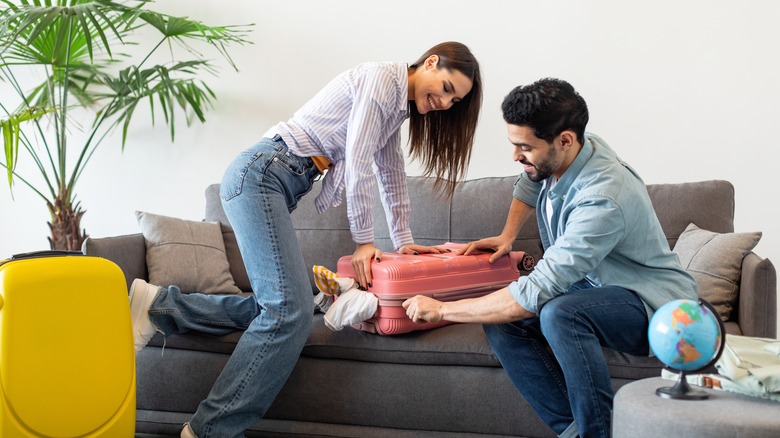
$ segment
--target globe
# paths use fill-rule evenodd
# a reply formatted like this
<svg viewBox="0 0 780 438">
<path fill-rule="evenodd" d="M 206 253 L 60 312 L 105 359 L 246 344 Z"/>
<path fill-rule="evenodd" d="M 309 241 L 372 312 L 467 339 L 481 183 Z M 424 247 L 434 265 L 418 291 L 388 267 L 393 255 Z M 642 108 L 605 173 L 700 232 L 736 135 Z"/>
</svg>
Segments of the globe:
<svg viewBox="0 0 780 438">
<path fill-rule="evenodd" d="M 687 300 L 675 300 L 665 304 L 655 311 L 650 321 L 648 335 L 650 347 L 658 359 L 670 369 L 677 371 L 679 376 L 678 385 L 673 388 L 660 388 L 657 392 L 660 396 L 670 398 L 706 398 L 706 392 L 693 390 L 687 384 L 684 374 L 710 368 L 719 358 L 725 344 L 725 328 L 716 310 L 704 300 L 697 301 Z"/>
</svg>

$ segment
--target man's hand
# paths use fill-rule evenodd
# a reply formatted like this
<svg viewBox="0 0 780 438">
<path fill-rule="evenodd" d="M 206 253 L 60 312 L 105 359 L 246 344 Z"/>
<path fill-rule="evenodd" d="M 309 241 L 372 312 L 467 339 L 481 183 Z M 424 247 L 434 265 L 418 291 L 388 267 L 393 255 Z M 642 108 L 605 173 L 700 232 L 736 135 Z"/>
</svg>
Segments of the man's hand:
<svg viewBox="0 0 780 438">
<path fill-rule="evenodd" d="M 414 244 L 405 245 L 399 248 L 398 252 L 402 254 L 415 255 L 427 253 L 446 253 L 451 252 L 451 250 L 443 247 L 429 246 L 418 245 Z"/>
<path fill-rule="evenodd" d="M 456 252 L 456 254 L 463 255 L 468 255 L 474 251 L 484 249 L 491 250 L 495 252 L 490 256 L 489 260 L 490 264 L 512 250 L 512 243 L 519 233 L 522 226 L 535 210 L 533 206 L 526 204 L 518 199 L 513 197 L 504 227 L 500 235 L 479 240 L 467 244 Z"/>
<path fill-rule="evenodd" d="M 358 244 L 356 249 L 352 256 L 351 263 L 355 274 L 355 278 L 362 290 L 366 290 L 371 284 L 372 279 L 371 272 L 371 262 L 373 261 L 380 262 L 382 254 L 381 250 L 376 249 L 373 243 L 367 243 L 365 244 Z"/>
<path fill-rule="evenodd" d="M 491 250 L 495 252 L 490 256 L 489 261 L 491 263 L 508 253 L 512 250 L 512 239 L 501 236 L 495 236 L 467 243 L 455 252 L 459 255 L 469 255 L 475 251 L 480 250 Z"/>
<path fill-rule="evenodd" d="M 440 322 L 443 318 L 442 309 L 443 303 L 432 298 L 420 295 L 416 296 L 406 300 L 402 303 L 403 308 L 406 309 L 407 316 L 415 323 L 422 323 L 426 322 L 435 323 Z"/>
</svg>

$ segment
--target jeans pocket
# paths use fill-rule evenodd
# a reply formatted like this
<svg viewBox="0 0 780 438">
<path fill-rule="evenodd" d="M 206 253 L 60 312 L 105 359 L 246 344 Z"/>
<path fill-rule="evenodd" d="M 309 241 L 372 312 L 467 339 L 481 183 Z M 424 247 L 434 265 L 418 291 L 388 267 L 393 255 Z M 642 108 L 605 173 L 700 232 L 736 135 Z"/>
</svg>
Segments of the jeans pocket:
<svg viewBox="0 0 780 438">
<path fill-rule="evenodd" d="M 274 158 L 274 163 L 278 164 L 294 175 L 299 176 L 303 175 L 306 170 L 306 162 L 300 157 L 292 153 L 286 147 L 280 151 Z"/>
<path fill-rule="evenodd" d="M 227 201 L 239 195 L 242 190 L 245 177 L 250 167 L 259 159 L 263 156 L 264 152 L 250 149 L 240 153 L 231 163 L 226 170 L 223 176 L 220 186 L 220 196 L 223 201 Z"/>
<path fill-rule="evenodd" d="M 306 157 L 300 157 L 290 152 L 286 148 L 279 151 L 270 161 L 266 173 L 266 177 L 280 182 L 283 187 L 283 192 L 290 213 L 296 208 L 298 200 L 310 191 L 314 180 L 319 173 L 310 158 Z"/>
</svg>

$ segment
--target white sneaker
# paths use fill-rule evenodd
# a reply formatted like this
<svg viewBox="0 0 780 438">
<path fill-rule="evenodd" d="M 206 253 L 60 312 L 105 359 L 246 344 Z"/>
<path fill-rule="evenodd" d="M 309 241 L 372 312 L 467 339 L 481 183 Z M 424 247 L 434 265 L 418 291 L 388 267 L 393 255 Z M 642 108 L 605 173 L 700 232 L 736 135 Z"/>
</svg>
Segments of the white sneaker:
<svg viewBox="0 0 780 438">
<path fill-rule="evenodd" d="M 131 285 L 129 293 L 130 305 L 134 337 L 135 351 L 138 352 L 145 347 L 157 331 L 157 329 L 151 321 L 148 313 L 152 303 L 158 294 L 160 287 L 152 285 L 141 279 L 135 279 Z"/>
<path fill-rule="evenodd" d="M 190 423 L 184 423 L 184 427 L 181 432 L 180 437 L 183 438 L 197 438 L 197 436 L 194 432 L 189 424 Z"/>
</svg>

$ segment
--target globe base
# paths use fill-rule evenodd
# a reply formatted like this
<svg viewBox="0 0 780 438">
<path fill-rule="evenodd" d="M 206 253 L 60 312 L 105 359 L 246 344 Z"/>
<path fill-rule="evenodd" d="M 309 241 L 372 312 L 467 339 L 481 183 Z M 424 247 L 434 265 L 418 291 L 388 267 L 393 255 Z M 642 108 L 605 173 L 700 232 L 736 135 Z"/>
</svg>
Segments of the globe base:
<svg viewBox="0 0 780 438">
<path fill-rule="evenodd" d="M 655 394 L 663 398 L 682 400 L 701 400 L 709 398 L 709 395 L 706 391 L 694 389 L 689 385 L 685 376 L 685 372 L 680 371 L 678 375 L 678 382 L 672 387 L 668 387 L 658 388 Z"/>
</svg>

